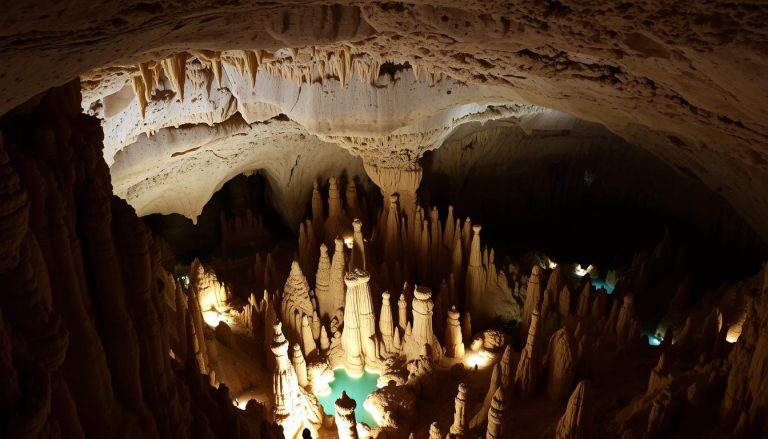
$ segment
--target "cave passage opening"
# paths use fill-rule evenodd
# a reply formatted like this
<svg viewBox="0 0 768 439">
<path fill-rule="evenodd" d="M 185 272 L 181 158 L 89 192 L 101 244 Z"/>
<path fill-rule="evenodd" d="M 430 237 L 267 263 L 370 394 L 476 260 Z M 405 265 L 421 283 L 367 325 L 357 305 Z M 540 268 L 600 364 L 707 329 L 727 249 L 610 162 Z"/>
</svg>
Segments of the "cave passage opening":
<svg viewBox="0 0 768 439">
<path fill-rule="evenodd" d="M 378 389 L 377 381 L 380 374 L 368 371 L 364 371 L 362 376 L 358 377 L 352 377 L 344 367 L 333 370 L 334 379 L 329 384 L 331 391 L 324 394 L 316 394 L 320 403 L 323 407 L 326 413 L 330 414 L 335 413 L 335 401 L 341 397 L 342 392 L 346 392 L 348 396 L 356 401 L 355 416 L 357 421 L 365 423 L 372 427 L 377 427 L 378 425 L 372 413 L 367 410 L 364 406 L 364 402 L 370 393 Z"/>
</svg>

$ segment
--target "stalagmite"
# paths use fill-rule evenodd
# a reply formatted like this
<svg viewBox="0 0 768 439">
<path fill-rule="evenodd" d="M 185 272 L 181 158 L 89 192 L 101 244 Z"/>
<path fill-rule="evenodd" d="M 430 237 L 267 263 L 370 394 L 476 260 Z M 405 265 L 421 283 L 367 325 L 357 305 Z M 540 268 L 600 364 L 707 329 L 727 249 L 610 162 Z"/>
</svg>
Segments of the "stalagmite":
<svg viewBox="0 0 768 439">
<path fill-rule="evenodd" d="M 379 329 L 386 352 L 393 352 L 393 338 L 395 329 L 390 300 L 390 293 L 385 291 L 382 295 L 382 305 L 379 320 Z"/>
<path fill-rule="evenodd" d="M 301 348 L 305 356 L 309 357 L 316 353 L 317 349 L 311 326 L 307 315 L 303 315 L 301 321 Z"/>
<path fill-rule="evenodd" d="M 314 307 L 309 295 L 310 289 L 307 281 L 297 261 L 292 261 L 291 270 L 284 287 L 281 308 L 281 315 L 282 321 L 286 324 L 285 331 L 287 336 L 294 340 L 300 340 L 302 336 L 302 316 L 311 316 L 314 311 Z"/>
<path fill-rule="evenodd" d="M 274 336 L 270 346 L 275 359 L 275 369 L 273 373 L 272 390 L 272 412 L 274 420 L 279 424 L 284 424 L 293 414 L 298 415 L 297 408 L 300 404 L 299 397 L 300 393 L 298 379 L 292 364 L 291 360 L 288 356 L 288 350 L 289 344 L 284 335 L 282 329 L 282 324 L 278 322 L 273 325 Z"/>
<path fill-rule="evenodd" d="M 466 273 L 466 301 L 469 312 L 478 317 L 478 315 L 483 315 L 482 308 L 484 303 L 483 298 L 483 289 L 485 281 L 485 271 L 481 259 L 480 237 L 481 225 L 474 225 L 472 228 L 473 233 L 468 267 Z"/>
<path fill-rule="evenodd" d="M 522 319 L 520 327 L 521 331 L 521 334 L 527 334 L 534 306 L 541 299 L 542 293 L 542 274 L 539 266 L 534 266 L 528 281 Z"/>
<path fill-rule="evenodd" d="M 439 426 L 437 422 L 433 422 L 430 426 L 429 435 L 429 439 L 443 439 L 443 437 L 442 433 L 439 428 Z"/>
<path fill-rule="evenodd" d="M 619 314 L 616 329 L 616 333 L 620 340 L 627 341 L 631 334 L 631 329 L 636 318 L 635 316 L 633 295 L 629 294 L 624 297 L 623 304 L 619 312 Z"/>
<path fill-rule="evenodd" d="M 408 324 L 407 311 L 408 308 L 404 293 L 401 293 L 400 297 L 398 301 L 398 326 L 401 330 L 405 330 Z"/>
<path fill-rule="evenodd" d="M 394 194 L 390 196 L 385 230 L 383 230 L 384 238 L 384 259 L 385 263 L 393 264 L 399 258 L 400 254 L 400 218 L 397 205 L 398 200 L 398 196 Z"/>
<path fill-rule="evenodd" d="M 329 293 L 332 299 L 330 302 L 330 313 L 331 319 L 335 316 L 341 316 L 339 310 L 343 308 L 345 304 L 345 290 L 344 276 L 346 269 L 344 250 L 344 243 L 342 239 L 336 238 L 334 242 L 335 248 L 330 268 L 329 281 Z"/>
<path fill-rule="evenodd" d="M 315 232 L 315 236 L 319 239 L 324 239 L 325 235 L 324 228 L 324 221 L 325 217 L 323 201 L 319 189 L 318 180 L 313 180 L 313 189 L 311 202 L 312 224 Z"/>
<path fill-rule="evenodd" d="M 293 347 L 292 358 L 292 362 L 297 378 L 298 385 L 305 388 L 308 384 L 307 369 L 306 361 L 299 345 L 295 343 Z"/>
<path fill-rule="evenodd" d="M 323 353 L 326 353 L 330 347 L 330 343 L 325 326 L 321 326 L 320 344 L 320 348 Z"/>
<path fill-rule="evenodd" d="M 335 421 L 339 439 L 358 439 L 357 424 L 354 411 L 357 405 L 354 399 L 349 398 L 345 391 L 343 391 L 341 397 L 335 401 Z"/>
<path fill-rule="evenodd" d="M 374 343 L 375 329 L 375 319 L 371 295 L 368 284 L 370 277 L 367 272 L 356 270 L 346 274 L 345 279 L 347 290 L 346 303 L 344 311 L 344 329 L 342 335 L 342 339 L 345 355 L 345 365 L 348 373 L 353 376 L 358 376 L 362 375 L 366 361 L 373 361 L 376 356 Z"/>
<path fill-rule="evenodd" d="M 407 337 L 404 344 L 405 355 L 410 360 L 418 358 L 421 354 L 423 347 L 427 346 L 430 355 L 434 362 L 438 362 L 442 356 L 442 348 L 434 334 L 432 326 L 432 318 L 434 305 L 431 299 L 432 293 L 430 289 L 426 287 L 418 286 L 414 290 L 414 298 L 412 302 L 413 324 L 411 333 L 411 337 Z"/>
<path fill-rule="evenodd" d="M 448 205 L 448 212 L 443 232 L 443 240 L 442 245 L 452 251 L 455 243 L 455 226 L 454 209 L 453 205 Z"/>
<path fill-rule="evenodd" d="M 328 216 L 325 220 L 324 224 L 325 236 L 325 242 L 329 242 L 333 239 L 341 236 L 345 228 L 345 223 L 348 228 L 349 224 L 345 216 L 342 207 L 342 202 L 339 189 L 337 183 L 337 179 L 334 177 L 330 177 L 329 182 L 328 205 Z"/>
<path fill-rule="evenodd" d="M 503 439 L 507 433 L 505 416 L 506 412 L 505 390 L 500 386 L 495 392 L 488 414 L 488 421 L 486 435 L 486 439 Z"/>
<path fill-rule="evenodd" d="M 559 296 L 558 303 L 558 310 L 559 314 L 562 318 L 566 318 L 570 314 L 571 292 L 566 284 L 562 289 Z"/>
<path fill-rule="evenodd" d="M 548 372 L 547 391 L 550 399 L 555 400 L 564 399 L 568 394 L 571 389 L 575 375 L 576 369 L 576 356 L 577 354 L 575 341 L 565 328 L 561 328 L 550 338 L 547 359 L 548 357 Z"/>
<path fill-rule="evenodd" d="M 472 336 L 473 334 L 472 329 L 471 316 L 469 312 L 465 312 L 463 316 L 462 323 L 462 336 L 463 340 L 468 340 L 466 341 L 472 340 Z"/>
<path fill-rule="evenodd" d="M 450 428 L 451 437 L 461 438 L 468 432 L 468 421 L 466 408 L 468 387 L 464 383 L 460 383 L 458 387 L 458 392 L 455 398 L 453 423 Z"/>
<path fill-rule="evenodd" d="M 531 318 L 526 344 L 521 354 L 515 375 L 514 382 L 514 387 L 518 394 L 524 397 L 530 397 L 534 392 L 536 388 L 540 361 L 539 344 L 539 319 L 540 301 L 534 307 Z"/>
<path fill-rule="evenodd" d="M 362 235 L 362 223 L 359 219 L 355 219 L 352 224 L 353 226 L 353 244 L 350 261 L 350 271 L 359 270 L 366 271 L 366 253 L 363 236 Z"/>
<path fill-rule="evenodd" d="M 445 331 L 445 353 L 447 357 L 454 358 L 463 358 L 465 351 L 465 347 L 462 338 L 462 332 L 459 320 L 459 313 L 454 306 L 447 313 L 447 317 Z"/>
<path fill-rule="evenodd" d="M 571 395 L 568 402 L 565 412 L 557 424 L 556 435 L 556 439 L 584 439 L 592 437 L 591 425 L 592 423 L 592 396 L 590 381 L 580 381 Z"/>
<path fill-rule="evenodd" d="M 647 390 L 647 394 L 650 394 L 666 385 L 671 379 L 671 375 L 667 369 L 667 362 L 665 353 L 662 353 L 659 358 L 657 365 L 651 370 Z"/>
<path fill-rule="evenodd" d="M 591 281 L 587 279 L 583 287 L 579 296 L 576 311 L 576 316 L 583 318 L 588 316 L 590 312 L 591 291 L 592 289 Z"/>
</svg>

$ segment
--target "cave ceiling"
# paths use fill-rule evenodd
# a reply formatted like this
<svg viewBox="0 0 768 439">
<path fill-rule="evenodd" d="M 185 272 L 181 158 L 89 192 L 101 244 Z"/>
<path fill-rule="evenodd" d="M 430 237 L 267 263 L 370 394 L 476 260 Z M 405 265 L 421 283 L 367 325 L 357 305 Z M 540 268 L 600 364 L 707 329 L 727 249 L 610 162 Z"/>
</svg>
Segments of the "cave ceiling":
<svg viewBox="0 0 768 439">
<path fill-rule="evenodd" d="M 763 238 L 768 237 L 768 72 L 766 55 L 768 5 L 750 4 L 655 2 L 584 2 L 417 1 L 406 3 L 370 2 L 152 2 L 18 2 L 6 5 L 0 26 L 0 115 L 47 89 L 81 76 L 84 110 L 102 118 L 105 135 L 104 158 L 111 167 L 114 189 L 142 214 L 178 212 L 194 219 L 212 193 L 235 174 L 259 168 L 284 188 L 279 198 L 290 199 L 293 171 L 302 153 L 308 164 L 299 184 L 334 171 L 331 164 L 343 159 L 344 150 L 330 152 L 334 143 L 357 158 L 347 172 L 363 175 L 363 167 L 412 169 L 425 151 L 439 147 L 455 127 L 466 123 L 509 118 L 530 129 L 557 129 L 557 122 L 569 117 L 600 123 L 627 141 L 643 147 L 678 170 L 698 179 L 729 202 Z M 301 210 L 285 205 L 285 217 L 301 216 Z"/>
</svg>

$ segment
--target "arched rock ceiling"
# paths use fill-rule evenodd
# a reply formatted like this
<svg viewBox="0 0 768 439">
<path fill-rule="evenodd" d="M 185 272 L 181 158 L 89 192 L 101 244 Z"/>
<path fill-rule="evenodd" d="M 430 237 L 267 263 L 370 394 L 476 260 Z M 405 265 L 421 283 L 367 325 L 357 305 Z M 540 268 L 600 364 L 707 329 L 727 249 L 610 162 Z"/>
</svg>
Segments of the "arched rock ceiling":
<svg viewBox="0 0 768 439">
<path fill-rule="evenodd" d="M 409 124 L 403 128 L 395 110 L 381 113 L 373 134 L 366 118 L 327 117 L 327 110 L 302 104 L 284 111 L 290 96 L 305 100 L 286 85 L 274 85 L 271 97 L 257 80 L 255 105 L 247 108 L 244 98 L 233 102 L 213 91 L 222 104 L 199 110 L 199 118 L 177 119 L 173 122 L 220 125 L 235 113 L 229 103 L 250 123 L 283 111 L 311 133 L 344 145 L 346 137 L 360 137 L 345 145 L 365 160 L 365 154 L 351 146 L 370 143 L 359 138 L 380 139 L 404 129 L 406 134 L 427 133 L 419 147 L 436 147 L 443 137 L 428 132 L 435 127 L 449 128 L 467 117 L 495 117 L 487 111 L 518 112 L 527 105 L 556 109 L 586 120 L 599 122 L 631 142 L 640 144 L 672 165 L 696 177 L 730 201 L 763 237 L 768 237 L 768 61 L 768 6 L 761 4 L 675 1 L 617 2 L 552 1 L 544 2 L 458 1 L 395 3 L 369 2 L 268 2 L 171 1 L 43 2 L 33 0 L 5 5 L 0 27 L 0 114 L 47 88 L 84 74 L 86 96 L 105 98 L 109 95 L 118 111 L 136 101 L 124 91 L 130 76 L 138 75 L 138 65 L 171 58 L 176 54 L 237 49 L 263 50 L 264 57 L 281 58 L 280 49 L 297 49 L 282 57 L 296 62 L 312 53 L 344 53 L 368 66 L 381 62 L 407 63 L 443 78 L 434 85 L 419 86 L 409 110 L 400 113 Z M 125 121 L 113 143 L 118 151 L 135 138 Z M 449 84 L 465 94 L 445 100 L 442 93 Z M 246 95 L 232 83 L 227 92 Z M 381 96 L 363 89 L 356 96 Z M 379 102 L 356 100 L 380 109 Z M 324 83 L 312 86 L 323 93 Z"/>
</svg>

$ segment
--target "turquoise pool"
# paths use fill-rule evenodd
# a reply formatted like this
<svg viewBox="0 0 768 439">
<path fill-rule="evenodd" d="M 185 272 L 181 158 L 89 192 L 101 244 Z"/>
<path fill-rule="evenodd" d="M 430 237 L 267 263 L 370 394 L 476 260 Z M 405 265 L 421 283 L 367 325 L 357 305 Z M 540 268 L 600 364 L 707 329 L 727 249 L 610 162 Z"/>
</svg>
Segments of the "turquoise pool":
<svg viewBox="0 0 768 439">
<path fill-rule="evenodd" d="M 346 391 L 347 395 L 351 398 L 355 400 L 357 404 L 355 414 L 357 421 L 366 423 L 372 427 L 378 426 L 371 414 L 363 408 L 363 404 L 367 396 L 378 388 L 377 385 L 378 374 L 365 372 L 362 377 L 356 378 L 349 376 L 344 368 L 334 370 L 334 380 L 329 384 L 332 390 L 330 394 L 317 397 L 327 415 L 335 415 L 335 402 L 341 395 L 342 391 Z"/>
</svg>

